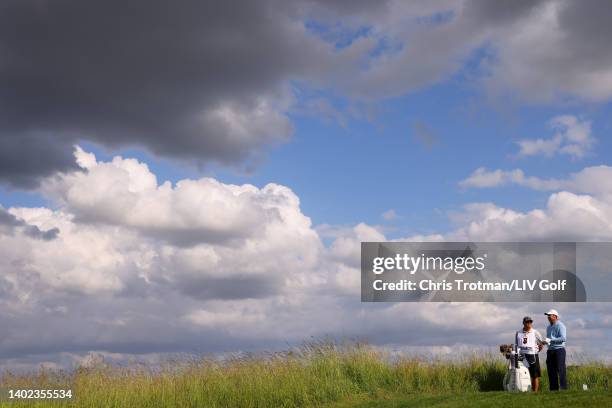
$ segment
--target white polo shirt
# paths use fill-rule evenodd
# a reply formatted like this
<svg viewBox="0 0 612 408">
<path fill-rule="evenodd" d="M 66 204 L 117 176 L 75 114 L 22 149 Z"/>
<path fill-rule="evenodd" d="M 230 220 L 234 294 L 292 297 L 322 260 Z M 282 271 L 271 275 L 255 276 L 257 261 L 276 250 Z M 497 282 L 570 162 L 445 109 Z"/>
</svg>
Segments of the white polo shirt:
<svg viewBox="0 0 612 408">
<path fill-rule="evenodd" d="M 536 330 L 532 328 L 530 331 L 526 332 L 522 329 L 518 331 L 516 337 L 516 341 L 518 345 L 518 349 L 521 354 L 539 354 L 538 341 L 543 341 L 544 339 L 540 333 Z"/>
</svg>

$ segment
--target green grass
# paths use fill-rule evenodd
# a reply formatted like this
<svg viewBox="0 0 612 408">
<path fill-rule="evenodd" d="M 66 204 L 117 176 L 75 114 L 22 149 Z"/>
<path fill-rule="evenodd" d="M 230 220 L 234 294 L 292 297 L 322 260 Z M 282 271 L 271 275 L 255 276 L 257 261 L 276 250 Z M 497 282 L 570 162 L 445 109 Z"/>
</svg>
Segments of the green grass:
<svg viewBox="0 0 612 408">
<path fill-rule="evenodd" d="M 594 406 L 610 406 L 609 379 L 612 373 L 612 366 L 592 363 L 567 368 L 571 392 L 553 394 L 545 392 L 540 395 L 512 395 L 499 392 L 505 370 L 505 363 L 502 357 L 494 354 L 468 356 L 459 361 L 407 358 L 391 361 L 387 356 L 365 345 L 319 343 L 306 345 L 297 351 L 232 359 L 221 363 L 205 359 L 188 363 L 169 363 L 161 369 L 142 367 L 122 367 L 101 365 L 91 368 L 79 368 L 70 372 L 43 371 L 28 375 L 3 374 L 0 386 L 16 388 L 71 388 L 75 396 L 74 401 L 14 402 L 0 404 L 1 407 L 37 406 L 70 407 L 254 407 L 363 406 L 386 406 L 391 407 L 412 406 L 491 406 L 497 404 L 508 406 L 541 406 L 560 398 L 578 404 Z M 582 392 L 582 383 L 589 384 L 590 391 Z M 543 389 L 547 388 L 546 376 L 544 372 Z"/>
<path fill-rule="evenodd" d="M 536 407 L 540 408 L 551 407 L 557 408 L 564 407 L 584 407 L 595 408 L 612 406 L 612 392 L 606 391 L 566 391 L 558 393 L 544 392 L 537 394 L 526 393 L 522 394 L 513 394 L 501 392 L 458 393 L 450 394 L 418 394 L 402 395 L 396 394 L 364 395 L 355 396 L 329 406 L 336 408 L 398 408 L 408 407 L 412 408 L 429 407 L 439 408 L 486 407 L 523 408 Z"/>
</svg>

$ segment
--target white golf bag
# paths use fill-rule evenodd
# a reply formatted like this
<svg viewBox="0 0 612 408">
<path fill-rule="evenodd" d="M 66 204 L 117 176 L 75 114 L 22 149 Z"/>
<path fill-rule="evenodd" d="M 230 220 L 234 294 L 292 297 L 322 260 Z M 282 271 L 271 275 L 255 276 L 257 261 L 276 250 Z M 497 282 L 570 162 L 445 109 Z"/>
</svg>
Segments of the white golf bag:
<svg viewBox="0 0 612 408">
<path fill-rule="evenodd" d="M 512 392 L 527 392 L 531 390 L 531 379 L 528 367 L 525 366 L 524 361 L 524 357 L 518 352 L 518 344 L 515 344 L 505 355 L 509 363 L 503 382 L 503 387 L 505 391 Z"/>
</svg>

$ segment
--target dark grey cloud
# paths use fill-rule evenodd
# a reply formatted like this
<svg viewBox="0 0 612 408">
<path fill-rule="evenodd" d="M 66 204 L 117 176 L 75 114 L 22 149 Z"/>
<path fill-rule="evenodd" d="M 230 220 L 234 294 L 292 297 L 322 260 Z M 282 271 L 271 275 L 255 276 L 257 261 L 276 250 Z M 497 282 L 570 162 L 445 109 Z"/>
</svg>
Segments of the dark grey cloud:
<svg viewBox="0 0 612 408">
<path fill-rule="evenodd" d="M 184 1 L 170 4 L 165 1 L 47 1 L 25 0 L 3 2 L 0 6 L 0 148 L 0 178 L 15 185 L 32 186 L 36 176 L 70 168 L 71 144 L 80 139 L 96 142 L 108 147 L 141 146 L 158 155 L 202 161 L 215 160 L 226 163 L 235 163 L 257 154 L 264 146 L 285 140 L 291 134 L 291 124 L 284 115 L 284 81 L 291 77 L 297 77 L 316 61 L 317 41 L 303 35 L 303 28 L 290 18 L 291 10 L 280 2 L 218 2 Z"/>
<path fill-rule="evenodd" d="M 604 0 L 595 0 L 584 2 L 575 0 L 562 3 L 559 13 L 559 22 L 566 34 L 565 39 L 577 66 L 581 66 L 587 73 L 591 69 L 599 69 L 606 64 L 612 63 L 612 52 L 609 46 L 609 40 L 612 35 L 612 26 L 610 22 L 612 18 L 612 9 L 609 2 Z"/>
<path fill-rule="evenodd" d="M 37 186 L 39 177 L 52 174 L 58 170 L 75 170 L 76 166 L 69 141 L 50 133 L 8 132 L 3 131 L 0 124 L 0 182 L 22 187 L 33 188 Z"/>
<path fill-rule="evenodd" d="M 0 181 L 23 187 L 34 187 L 39 177 L 74 167 L 70 157 L 73 143 L 85 140 L 110 148 L 140 147 L 160 156 L 201 163 L 213 161 L 250 168 L 268 147 L 289 139 L 293 127 L 286 114 L 292 107 L 291 79 L 316 88 L 328 88 L 351 99 L 373 101 L 407 92 L 444 80 L 459 70 L 476 48 L 490 46 L 498 57 L 488 65 L 487 88 L 506 87 L 535 99 L 550 100 L 557 90 L 589 100 L 607 100 L 612 94 L 609 65 L 612 60 L 608 45 L 610 8 L 606 2 L 508 1 L 491 3 L 486 1 L 394 2 L 307 1 L 283 2 L 278 0 L 205 2 L 192 0 L 171 3 L 159 0 L 109 1 L 81 0 L 7 0 L 0 7 Z M 324 33 L 305 27 L 305 21 L 321 21 Z M 335 49 L 334 38 L 347 42 L 342 50 Z M 366 26 L 369 34 L 351 38 Z M 542 33 L 526 29 L 542 26 Z M 534 43 L 542 52 L 533 53 Z M 389 45 L 389 53 L 379 51 Z"/>
<path fill-rule="evenodd" d="M 485 0 L 472 0 L 465 3 L 464 15 L 469 19 L 490 25 L 501 24 L 506 24 L 516 20 L 527 15 L 549 0 L 504 0 L 493 2 Z"/>
<path fill-rule="evenodd" d="M 491 80 L 486 82 L 494 89 L 499 90 L 528 102 L 564 102 L 570 100 L 604 102 L 612 98 L 612 53 L 606 41 L 612 34 L 612 27 L 609 23 L 612 12 L 608 1 L 549 0 L 533 2 L 509 2 L 506 7 L 499 9 L 489 2 L 487 6 L 480 7 L 475 3 L 469 3 L 471 21 L 485 22 L 496 60 L 491 61 Z"/>
</svg>

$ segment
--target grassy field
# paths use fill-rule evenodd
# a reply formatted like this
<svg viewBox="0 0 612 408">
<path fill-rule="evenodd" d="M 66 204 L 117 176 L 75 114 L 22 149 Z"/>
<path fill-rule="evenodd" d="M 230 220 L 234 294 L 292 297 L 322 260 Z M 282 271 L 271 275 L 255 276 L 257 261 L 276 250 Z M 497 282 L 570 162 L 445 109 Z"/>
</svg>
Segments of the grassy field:
<svg viewBox="0 0 612 408">
<path fill-rule="evenodd" d="M 537 394 L 514 394 L 499 392 L 416 394 L 403 395 L 397 394 L 361 395 L 348 398 L 340 402 L 328 406 L 338 408 L 396 408 L 404 407 L 417 408 L 424 407 L 444 408 L 457 407 L 461 408 L 498 407 L 508 408 L 537 407 L 541 408 L 548 407 L 554 408 L 565 407 L 584 407 L 595 408 L 612 406 L 612 392 L 604 391 L 569 391 L 561 393 L 555 393 L 545 392 Z"/>
<path fill-rule="evenodd" d="M 22 375 L 3 374 L 0 386 L 13 388 L 72 389 L 75 398 L 69 402 L 2 402 L 1 407 L 37 406 L 108 407 L 291 407 L 318 406 L 347 407 L 489 406 L 501 404 L 505 407 L 558 406 L 559 399 L 563 399 L 563 406 L 612 406 L 611 380 L 612 366 L 592 363 L 568 367 L 570 391 L 561 393 L 544 392 L 539 395 L 515 395 L 499 392 L 505 370 L 504 360 L 500 355 L 470 356 L 458 361 L 410 358 L 391 360 L 387 356 L 364 345 L 352 344 L 341 345 L 322 343 L 307 345 L 296 351 L 231 359 L 222 363 L 204 359 L 187 363 L 170 363 L 161 368 L 107 366 L 103 364 L 87 368 L 81 367 L 69 372 L 42 371 L 36 374 Z M 589 392 L 581 391 L 584 383 L 589 385 Z M 543 389 L 547 388 L 546 376 L 544 372 Z"/>
</svg>

